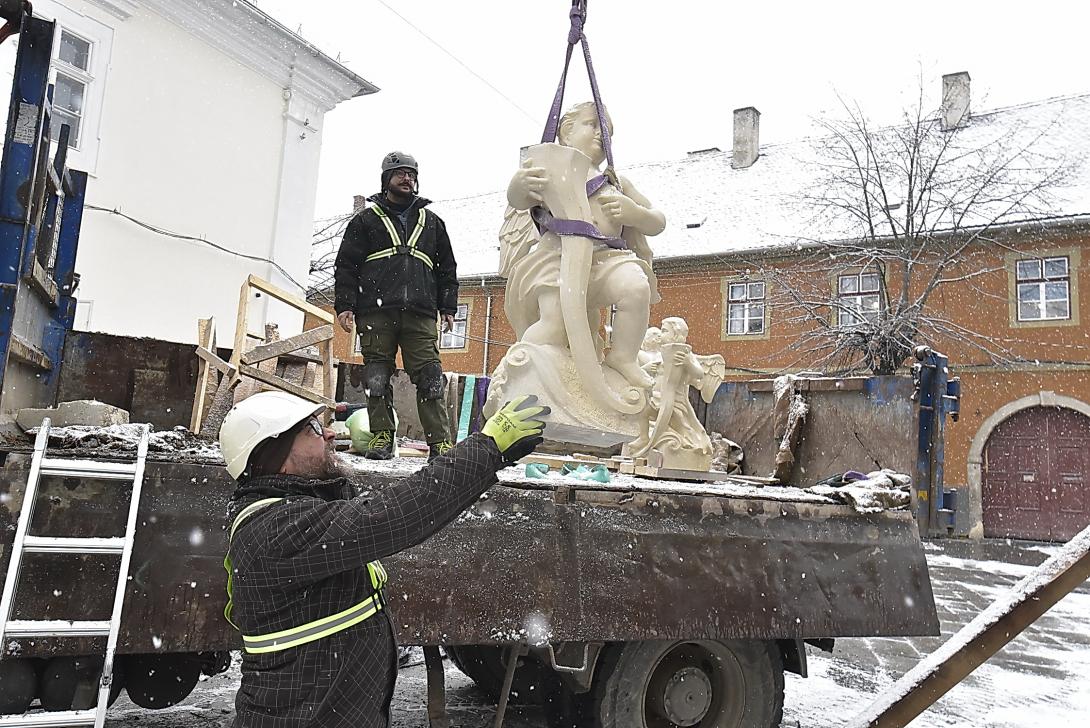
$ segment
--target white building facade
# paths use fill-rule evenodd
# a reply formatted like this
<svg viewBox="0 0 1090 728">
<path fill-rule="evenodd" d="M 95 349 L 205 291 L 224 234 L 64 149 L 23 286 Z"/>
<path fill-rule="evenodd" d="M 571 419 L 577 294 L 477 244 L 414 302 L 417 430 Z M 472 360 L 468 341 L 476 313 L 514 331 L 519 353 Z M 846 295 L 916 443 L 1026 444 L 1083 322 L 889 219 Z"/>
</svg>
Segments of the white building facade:
<svg viewBox="0 0 1090 728">
<path fill-rule="evenodd" d="M 77 329 L 195 343 L 198 318 L 216 316 L 219 343 L 229 345 L 234 332 L 241 283 L 251 272 L 292 293 L 305 297 L 324 115 L 345 100 L 376 92 L 377 88 L 243 0 L 35 0 L 34 14 L 58 22 L 54 51 L 55 114 L 73 128 L 68 167 L 86 171 L 90 175 L 76 270 L 80 276 Z M 276 321 L 285 335 L 300 330 L 302 316 L 260 299 L 253 302 L 248 328 L 259 334 L 265 321 Z M 6 76 L 11 77 L 15 51 L 9 44 L 0 56 Z"/>
</svg>

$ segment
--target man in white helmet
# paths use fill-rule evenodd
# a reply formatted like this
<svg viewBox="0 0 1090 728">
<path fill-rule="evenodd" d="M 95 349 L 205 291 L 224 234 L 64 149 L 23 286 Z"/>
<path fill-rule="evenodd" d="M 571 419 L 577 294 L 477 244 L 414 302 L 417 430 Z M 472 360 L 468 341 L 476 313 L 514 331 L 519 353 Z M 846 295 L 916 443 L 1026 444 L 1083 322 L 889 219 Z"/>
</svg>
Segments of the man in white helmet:
<svg viewBox="0 0 1090 728">
<path fill-rule="evenodd" d="M 523 397 L 509 403 L 485 423 L 484 427 L 418 472 L 372 493 L 356 495 L 332 448 L 333 433 L 317 420 L 323 409 L 290 394 L 276 391 L 257 393 L 234 406 L 220 430 L 220 445 L 228 471 L 238 482 L 228 512 L 229 547 L 226 562 L 229 600 L 225 614 L 243 635 L 242 681 L 236 697 L 235 728 L 387 728 L 396 672 L 396 643 L 383 591 L 387 575 L 379 560 L 423 541 L 452 521 L 496 481 L 496 472 L 532 452 L 541 441 L 547 407 L 535 406 L 536 397 Z"/>
</svg>

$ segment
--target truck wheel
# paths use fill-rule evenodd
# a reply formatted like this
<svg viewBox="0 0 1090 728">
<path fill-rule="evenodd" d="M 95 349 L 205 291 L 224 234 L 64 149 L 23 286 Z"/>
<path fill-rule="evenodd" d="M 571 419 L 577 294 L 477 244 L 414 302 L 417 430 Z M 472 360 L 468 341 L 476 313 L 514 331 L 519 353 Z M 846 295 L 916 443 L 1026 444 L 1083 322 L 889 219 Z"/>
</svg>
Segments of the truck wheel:
<svg viewBox="0 0 1090 728">
<path fill-rule="evenodd" d="M 39 697 L 43 708 L 47 711 L 85 710 L 92 708 L 97 704 L 99 684 L 104 659 L 96 656 L 84 656 L 82 657 L 54 657 L 47 662 L 41 674 Z M 125 681 L 121 661 L 116 659 L 112 682 L 110 700 L 111 706 L 118 697 Z"/>
<path fill-rule="evenodd" d="M 152 709 L 162 709 L 175 705 L 189 695 L 199 680 L 203 661 L 197 654 L 185 653 L 168 654 L 137 654 L 124 656 L 126 676 L 126 690 L 132 702 L 141 707 Z"/>
<path fill-rule="evenodd" d="M 504 679 L 506 648 L 482 645 L 443 646 L 457 668 L 473 680 L 492 702 L 498 702 Z M 554 678 L 551 670 L 531 654 L 519 658 L 520 662 L 514 676 L 510 700 L 511 704 L 530 705 L 540 705 L 546 699 L 542 687 Z"/>
<path fill-rule="evenodd" d="M 0 714 L 22 714 L 28 709 L 37 692 L 38 680 L 34 664 L 28 659 L 7 659 L 0 662 Z"/>
<path fill-rule="evenodd" d="M 771 642 L 736 640 L 721 641 L 698 640 L 694 641 L 647 641 L 626 643 L 616 646 L 606 660 L 603 673 L 597 680 L 595 707 L 600 728 L 773 728 L 779 726 L 782 718 L 784 679 L 781 654 L 777 646 Z"/>
</svg>

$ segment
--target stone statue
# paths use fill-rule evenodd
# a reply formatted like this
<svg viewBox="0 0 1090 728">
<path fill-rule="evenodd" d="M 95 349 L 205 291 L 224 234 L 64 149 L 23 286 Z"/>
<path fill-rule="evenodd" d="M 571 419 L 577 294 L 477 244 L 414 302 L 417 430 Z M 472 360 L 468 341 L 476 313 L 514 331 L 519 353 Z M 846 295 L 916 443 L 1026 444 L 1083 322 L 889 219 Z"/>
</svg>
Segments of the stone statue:
<svg viewBox="0 0 1090 728">
<path fill-rule="evenodd" d="M 687 344 L 688 326 L 682 318 L 671 317 L 663 320 L 660 335 L 657 329 L 649 329 L 645 338 L 645 349 L 642 355 L 645 370 L 654 377 L 654 385 L 644 413 L 644 420 L 639 437 L 625 446 L 624 454 L 633 457 L 646 457 L 652 450 L 662 456 L 661 468 L 709 471 L 714 451 L 711 439 L 696 415 L 688 396 L 690 386 L 698 388 L 704 401 L 710 403 L 726 372 L 725 360 L 719 355 L 700 356 L 693 354 L 691 346 Z"/>
<path fill-rule="evenodd" d="M 635 436 L 653 379 L 639 365 L 640 344 L 647 329 L 650 304 L 658 301 L 657 282 L 651 266 L 652 254 L 646 239 L 665 230 L 665 217 L 625 179 L 599 173 L 605 159 L 597 111 L 591 102 L 572 107 L 559 121 L 558 144 L 546 143 L 523 149 L 521 166 L 508 184 L 508 209 L 500 232 L 501 248 L 500 273 L 507 278 L 504 310 L 518 338 L 493 375 L 486 412 L 491 412 L 512 396 L 532 391 L 552 408 L 555 422 Z M 609 346 L 601 335 L 602 311 L 615 306 Z"/>
</svg>

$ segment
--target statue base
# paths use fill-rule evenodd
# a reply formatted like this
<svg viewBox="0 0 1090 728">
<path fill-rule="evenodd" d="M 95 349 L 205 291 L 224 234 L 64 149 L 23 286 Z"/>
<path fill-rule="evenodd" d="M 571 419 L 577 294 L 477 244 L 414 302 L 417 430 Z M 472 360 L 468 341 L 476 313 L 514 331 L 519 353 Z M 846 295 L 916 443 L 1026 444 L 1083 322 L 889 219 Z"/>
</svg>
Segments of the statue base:
<svg viewBox="0 0 1090 728">
<path fill-rule="evenodd" d="M 486 416 L 491 416 L 507 401 L 529 393 L 537 394 L 540 402 L 549 406 L 552 410 L 549 421 L 560 425 L 622 435 L 627 439 L 636 437 L 646 416 L 640 414 L 628 415 L 600 407 L 586 390 L 568 350 L 557 346 L 520 342 L 510 348 L 492 376 L 484 412 Z M 631 385 L 618 373 L 607 367 L 602 367 L 607 384 L 618 393 L 631 389 Z"/>
</svg>

